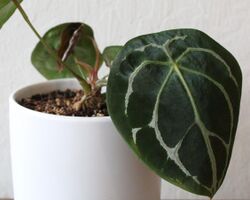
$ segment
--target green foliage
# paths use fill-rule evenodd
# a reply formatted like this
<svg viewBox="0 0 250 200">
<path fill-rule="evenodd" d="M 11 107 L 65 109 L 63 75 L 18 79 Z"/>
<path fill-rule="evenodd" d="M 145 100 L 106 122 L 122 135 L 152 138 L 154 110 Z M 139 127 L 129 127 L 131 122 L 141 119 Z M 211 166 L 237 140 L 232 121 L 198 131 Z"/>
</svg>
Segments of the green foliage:
<svg viewBox="0 0 250 200">
<path fill-rule="evenodd" d="M 10 0 L 0 0 L 0 28 L 4 25 L 7 20 L 11 17 L 14 12 L 15 12 L 16 8 L 15 4 Z M 21 1 L 23 0 L 18 0 L 19 3 L 23 2 Z"/>
<path fill-rule="evenodd" d="M 107 89 L 107 100 L 109 113 L 115 125 L 123 137 L 139 157 L 160 176 L 170 182 L 190 192 L 211 197 L 215 194 L 222 183 L 226 173 L 230 159 L 238 121 L 242 81 L 241 71 L 237 62 L 229 52 L 203 32 L 192 29 L 176 29 L 138 37 L 129 41 L 120 52 L 112 66 Z"/>
<path fill-rule="evenodd" d="M 52 79 L 70 77 L 73 75 L 71 70 L 77 75 L 82 78 L 86 80 L 89 74 L 94 70 L 99 68 L 102 62 L 102 57 L 96 45 L 92 29 L 88 25 L 81 23 L 66 23 L 57 26 L 49 30 L 43 37 L 43 39 L 47 44 L 52 49 L 56 52 L 58 57 L 70 68 L 70 70 L 60 63 L 58 63 L 56 59 L 50 55 L 45 46 L 40 41 L 37 45 L 32 54 L 32 63 L 35 67 L 42 75 L 48 79 Z"/>
<path fill-rule="evenodd" d="M 106 47 L 103 52 L 103 58 L 105 62 L 106 65 L 110 67 L 118 54 L 122 48 L 122 46 L 108 46 L 110 47 Z"/>
</svg>

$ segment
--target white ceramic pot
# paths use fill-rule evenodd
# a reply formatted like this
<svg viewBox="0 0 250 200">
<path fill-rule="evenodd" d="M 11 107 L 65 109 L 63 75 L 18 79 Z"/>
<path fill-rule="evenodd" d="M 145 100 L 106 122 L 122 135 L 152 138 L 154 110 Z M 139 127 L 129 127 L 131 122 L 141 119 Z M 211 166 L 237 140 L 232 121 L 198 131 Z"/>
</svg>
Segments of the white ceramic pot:
<svg viewBox="0 0 250 200">
<path fill-rule="evenodd" d="M 17 100 L 39 93 L 45 93 L 53 90 L 79 88 L 77 81 L 65 79 L 37 84 L 23 88 L 12 94 L 10 98 L 10 126 L 11 146 L 12 168 L 15 200 L 160 200 L 160 179 L 145 166 L 138 159 L 131 151 L 119 135 L 112 123 L 110 117 L 73 117 L 59 116 L 36 112 L 23 107 L 18 104 Z"/>
</svg>

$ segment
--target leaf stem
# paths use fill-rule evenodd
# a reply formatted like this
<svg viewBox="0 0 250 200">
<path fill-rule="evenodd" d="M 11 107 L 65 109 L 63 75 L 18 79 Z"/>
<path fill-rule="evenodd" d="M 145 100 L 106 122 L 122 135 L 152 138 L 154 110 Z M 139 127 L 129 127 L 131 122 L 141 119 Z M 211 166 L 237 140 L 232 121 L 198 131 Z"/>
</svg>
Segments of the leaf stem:
<svg viewBox="0 0 250 200">
<path fill-rule="evenodd" d="M 12 0 L 12 1 L 15 5 L 21 14 L 23 18 L 28 25 L 32 30 L 34 33 L 38 38 L 47 50 L 50 55 L 58 62 L 63 66 L 65 66 L 78 80 L 80 82 L 85 94 L 88 94 L 90 91 L 90 86 L 87 82 L 87 81 L 82 78 L 76 76 L 75 72 L 62 61 L 57 54 L 46 42 L 41 36 L 31 22 L 28 16 L 20 4 L 17 0 Z"/>
<path fill-rule="evenodd" d="M 15 5 L 21 14 L 23 18 L 28 25 L 32 30 L 37 37 L 38 37 L 41 42 L 45 47 L 51 56 L 52 56 L 61 63 L 62 63 L 61 59 L 59 59 L 55 52 L 54 52 L 44 40 L 32 24 L 28 16 L 24 10 L 23 9 L 19 2 L 16 0 L 12 0 Z"/>
</svg>

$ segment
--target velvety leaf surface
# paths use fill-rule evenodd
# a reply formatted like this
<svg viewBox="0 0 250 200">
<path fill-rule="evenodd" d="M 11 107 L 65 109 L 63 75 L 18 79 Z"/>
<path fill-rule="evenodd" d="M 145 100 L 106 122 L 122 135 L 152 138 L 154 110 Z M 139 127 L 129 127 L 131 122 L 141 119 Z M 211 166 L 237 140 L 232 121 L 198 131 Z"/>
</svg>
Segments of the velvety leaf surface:
<svg viewBox="0 0 250 200">
<path fill-rule="evenodd" d="M 15 4 L 10 0 L 0 0 L 0 28 L 2 27 L 7 20 L 11 17 L 14 12 L 15 12 L 16 8 Z M 19 3 L 23 2 L 21 1 L 23 0 L 18 0 Z"/>
<path fill-rule="evenodd" d="M 91 28 L 87 25 L 82 23 L 66 23 L 57 26 L 49 30 L 43 37 L 43 38 L 50 47 L 57 52 L 58 55 L 75 74 L 84 79 L 86 78 L 89 71 L 96 67 L 98 68 L 102 62 L 102 58 L 98 49 L 95 42 L 93 32 Z M 55 79 L 60 78 L 71 77 L 72 75 L 68 70 L 58 63 L 56 61 L 47 51 L 40 41 L 35 48 L 32 54 L 32 63 L 35 67 L 42 75 L 48 79 Z"/>
<path fill-rule="evenodd" d="M 112 64 L 114 60 L 122 48 L 122 46 L 109 46 L 105 48 L 103 52 L 103 60 L 104 60 L 106 65 L 110 67 Z"/>
<path fill-rule="evenodd" d="M 203 32 L 192 29 L 176 29 L 138 37 L 129 41 L 121 51 L 112 65 L 107 88 L 107 98 L 109 113 L 117 129 L 139 157 L 160 176 L 170 182 L 190 192 L 211 197 L 215 194 L 222 183 L 226 173 L 230 159 L 238 121 L 241 92 L 242 77 L 240 68 L 237 62 L 229 52 Z"/>
</svg>

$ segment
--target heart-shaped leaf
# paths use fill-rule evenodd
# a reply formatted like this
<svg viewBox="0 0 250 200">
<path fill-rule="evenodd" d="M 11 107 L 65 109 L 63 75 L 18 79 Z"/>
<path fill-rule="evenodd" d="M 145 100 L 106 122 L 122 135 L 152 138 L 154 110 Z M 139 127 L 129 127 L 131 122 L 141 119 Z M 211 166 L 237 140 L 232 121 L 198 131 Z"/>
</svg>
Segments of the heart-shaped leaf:
<svg viewBox="0 0 250 200">
<path fill-rule="evenodd" d="M 129 41 L 121 51 L 112 65 L 108 83 L 107 98 L 109 113 L 116 127 L 127 142 L 141 159 L 158 174 L 168 181 L 180 187 L 193 193 L 212 197 L 221 185 L 226 173 L 230 159 L 238 121 L 241 92 L 242 77 L 240 68 L 237 62 L 229 52 L 207 35 L 197 30 L 189 29 L 177 29 L 138 37 Z"/>
<path fill-rule="evenodd" d="M 104 60 L 106 65 L 109 67 L 111 66 L 114 60 L 122 48 L 122 46 L 109 46 L 105 48 L 103 52 L 103 60 Z"/>
<path fill-rule="evenodd" d="M 87 78 L 88 74 L 92 69 L 101 67 L 102 62 L 102 57 L 96 44 L 94 38 L 93 32 L 90 26 L 82 23 L 66 23 L 57 26 L 49 30 L 43 37 L 44 41 L 54 50 L 56 51 L 58 55 L 73 72 L 77 75 L 83 79 Z M 61 64 L 57 63 L 55 59 L 51 57 L 47 50 L 40 41 L 35 48 L 32 54 L 32 63 L 35 67 L 42 75 L 48 79 L 55 79 L 59 78 L 72 77 L 72 73 L 68 69 L 63 67 Z"/>
<path fill-rule="evenodd" d="M 15 12 L 16 8 L 15 4 L 10 0 L 1 0 L 0 3 L 0 28 L 2 27 L 7 20 L 11 17 L 14 12 Z M 23 1 L 21 0 L 16 0 L 20 3 Z"/>
</svg>

